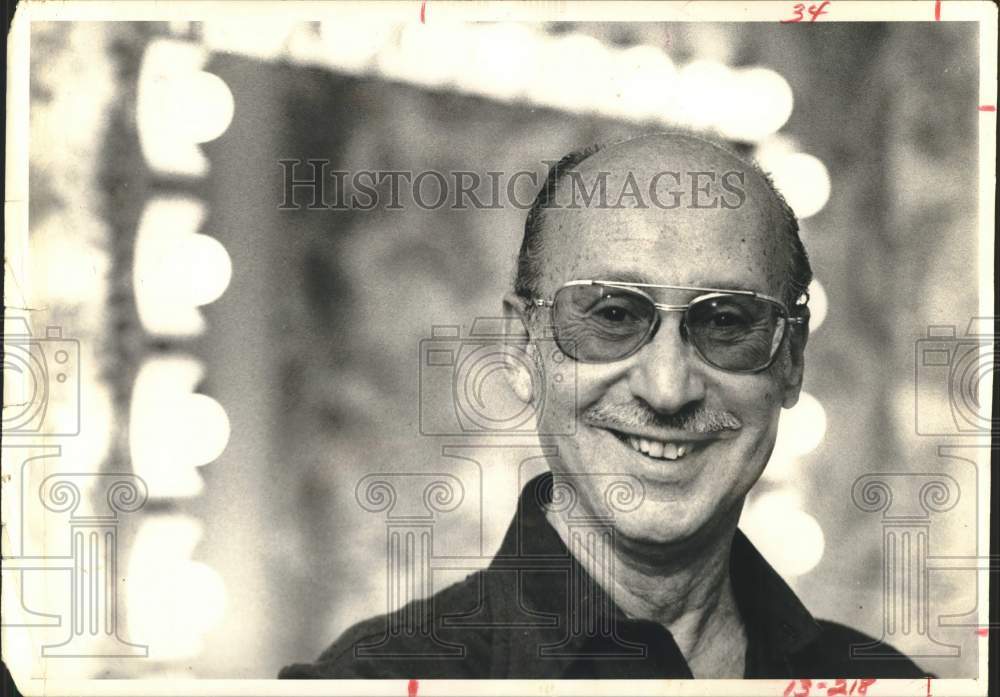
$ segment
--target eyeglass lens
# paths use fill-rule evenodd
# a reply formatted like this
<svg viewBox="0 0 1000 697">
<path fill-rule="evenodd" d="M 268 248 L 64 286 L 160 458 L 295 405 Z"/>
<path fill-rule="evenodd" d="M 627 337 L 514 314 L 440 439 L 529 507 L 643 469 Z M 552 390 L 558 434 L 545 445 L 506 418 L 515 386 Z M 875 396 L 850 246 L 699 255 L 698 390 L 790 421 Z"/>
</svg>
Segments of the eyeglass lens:
<svg viewBox="0 0 1000 697">
<path fill-rule="evenodd" d="M 562 351 L 576 360 L 599 363 L 620 360 L 640 349 L 655 330 L 659 311 L 648 297 L 634 289 L 597 285 L 572 285 L 561 288 L 554 297 L 553 316 L 557 341 Z M 713 294 L 690 305 L 685 314 L 684 323 L 689 341 L 707 362 L 724 370 L 749 371 L 760 369 L 768 364 L 780 346 L 785 327 L 785 317 L 779 305 L 763 299 L 744 295 Z"/>
</svg>

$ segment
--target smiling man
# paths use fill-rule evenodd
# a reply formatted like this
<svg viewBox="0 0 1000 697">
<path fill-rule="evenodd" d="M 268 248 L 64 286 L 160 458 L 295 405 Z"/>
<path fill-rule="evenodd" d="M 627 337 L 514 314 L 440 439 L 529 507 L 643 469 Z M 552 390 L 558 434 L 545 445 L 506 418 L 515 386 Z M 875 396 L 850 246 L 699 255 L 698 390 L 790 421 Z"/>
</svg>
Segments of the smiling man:
<svg viewBox="0 0 1000 697">
<path fill-rule="evenodd" d="M 285 667 L 281 677 L 574 678 L 834 678 L 920 677 L 926 674 L 896 650 L 845 626 L 815 619 L 737 528 L 745 497 L 761 475 L 773 450 L 780 411 L 796 404 L 802 384 L 809 315 L 806 292 L 812 274 L 793 213 L 761 170 L 716 144 L 690 135 L 663 133 L 570 154 L 552 169 L 527 218 L 514 291 L 504 298 L 505 312 L 525 331 L 510 342 L 509 380 L 518 399 L 539 405 L 538 436 L 551 452 L 549 472 L 526 485 L 506 538 L 489 568 L 400 611 L 353 626 L 313 664 Z M 699 182 L 680 206 L 668 192 L 670 179 Z M 648 191 L 648 201 L 620 194 L 633 190 Z"/>
</svg>

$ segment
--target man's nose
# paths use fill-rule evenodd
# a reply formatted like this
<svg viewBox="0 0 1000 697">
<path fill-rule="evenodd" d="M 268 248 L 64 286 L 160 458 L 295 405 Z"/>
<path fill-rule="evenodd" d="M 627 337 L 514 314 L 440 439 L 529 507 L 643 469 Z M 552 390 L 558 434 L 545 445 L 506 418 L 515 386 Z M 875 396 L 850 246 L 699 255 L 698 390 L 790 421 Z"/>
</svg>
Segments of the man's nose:
<svg viewBox="0 0 1000 697">
<path fill-rule="evenodd" d="M 692 346 L 681 338 L 681 316 L 674 313 L 662 315 L 661 324 L 652 340 L 636 356 L 637 361 L 628 375 L 628 383 L 633 395 L 648 403 L 653 409 L 666 414 L 676 413 L 689 404 L 699 402 L 705 398 L 705 385 L 702 361 Z"/>
</svg>

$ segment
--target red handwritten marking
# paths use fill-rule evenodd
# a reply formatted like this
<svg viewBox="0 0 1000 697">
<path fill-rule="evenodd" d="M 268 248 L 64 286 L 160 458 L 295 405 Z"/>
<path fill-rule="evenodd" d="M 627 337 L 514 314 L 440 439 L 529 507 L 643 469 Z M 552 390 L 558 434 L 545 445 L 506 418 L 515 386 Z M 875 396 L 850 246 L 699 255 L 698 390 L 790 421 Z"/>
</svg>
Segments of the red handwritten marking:
<svg viewBox="0 0 1000 697">
<path fill-rule="evenodd" d="M 810 6 L 808 10 L 811 16 L 811 21 L 816 21 L 820 15 L 825 14 L 824 9 L 826 6 L 830 4 L 830 0 L 824 0 L 818 7 L 814 5 Z"/>
<path fill-rule="evenodd" d="M 982 112 L 996 112 L 996 105 L 978 105 L 978 110 Z"/>
<path fill-rule="evenodd" d="M 802 21 L 803 17 L 803 13 L 805 8 L 803 3 L 799 3 L 794 6 L 795 17 L 789 19 L 781 20 L 780 23 L 797 23 Z"/>
<path fill-rule="evenodd" d="M 804 13 L 807 12 L 810 16 L 809 22 L 815 22 L 820 15 L 827 14 L 824 9 L 832 0 L 825 0 L 818 5 L 814 4 L 809 6 L 807 9 L 804 3 L 798 3 L 794 5 L 793 10 L 795 14 L 792 18 L 779 21 L 782 23 L 796 23 L 801 22 L 804 18 Z"/>
<path fill-rule="evenodd" d="M 836 680 L 835 685 L 827 690 L 827 697 L 832 697 L 835 695 L 847 695 L 847 684 L 845 679 L 840 678 Z"/>
<path fill-rule="evenodd" d="M 981 637 L 987 637 L 989 633 L 989 629 L 987 628 L 977 628 L 976 633 Z"/>
<path fill-rule="evenodd" d="M 856 682 L 852 685 L 851 690 L 851 694 L 855 693 L 854 692 L 854 685 L 858 685 L 858 694 L 862 696 L 866 696 L 868 687 L 869 687 L 876 682 L 876 679 L 861 679 L 860 683 Z"/>
<path fill-rule="evenodd" d="M 935 0 L 935 6 L 934 13 L 935 21 L 940 21 L 941 17 L 941 0 Z"/>
<path fill-rule="evenodd" d="M 795 23 L 800 22 L 803 18 L 804 5 L 801 3 L 795 5 L 794 9 L 796 16 L 790 19 L 782 20 L 779 22 L 784 23 Z"/>
<path fill-rule="evenodd" d="M 783 693 L 783 697 L 809 697 L 810 690 L 812 683 L 810 679 L 793 679 L 787 686 Z M 801 686 L 801 690 L 797 692 L 794 690 L 797 684 Z"/>
<path fill-rule="evenodd" d="M 418 692 L 419 684 L 418 680 L 414 679 L 410 679 L 408 683 L 407 693 L 409 697 L 416 697 Z"/>
<path fill-rule="evenodd" d="M 926 697 L 931 697 L 931 678 L 929 677 L 928 676 L 927 681 Z"/>
<path fill-rule="evenodd" d="M 420 20 L 421 24 L 425 24 L 425 16 L 426 4 L 427 0 L 422 0 L 420 11 Z"/>
<path fill-rule="evenodd" d="M 826 689 L 825 697 L 836 697 L 842 695 L 847 696 L 856 694 L 861 697 L 865 697 L 870 686 L 875 683 L 877 679 L 866 679 L 854 680 L 849 683 L 843 678 L 838 678 L 832 686 L 824 681 L 819 682 L 814 685 L 810 679 L 792 679 L 784 690 L 783 697 L 811 697 L 811 689 L 815 687 L 820 690 Z M 797 686 L 799 690 L 795 691 Z"/>
</svg>

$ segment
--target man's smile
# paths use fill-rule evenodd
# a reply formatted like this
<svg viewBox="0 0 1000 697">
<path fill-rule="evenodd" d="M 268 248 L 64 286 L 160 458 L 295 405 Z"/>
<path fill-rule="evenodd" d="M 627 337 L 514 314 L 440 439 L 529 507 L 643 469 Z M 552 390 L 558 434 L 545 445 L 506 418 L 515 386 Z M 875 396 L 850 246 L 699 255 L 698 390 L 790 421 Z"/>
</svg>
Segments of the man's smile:
<svg viewBox="0 0 1000 697">
<path fill-rule="evenodd" d="M 601 425 L 596 427 L 613 436 L 625 446 L 649 459 L 664 461 L 676 461 L 695 454 L 717 440 L 728 439 L 735 436 L 736 432 L 697 433 L 681 432 L 659 433 L 655 435 L 647 431 L 631 432 L 621 431 Z"/>
<path fill-rule="evenodd" d="M 625 426 L 621 424 L 587 419 L 589 425 L 611 434 L 620 442 L 634 451 L 654 460 L 666 460 L 673 461 L 681 459 L 695 452 L 713 441 L 732 438 L 738 434 L 738 430 L 734 429 L 717 430 L 708 432 L 650 426 Z"/>
<path fill-rule="evenodd" d="M 688 450 L 688 446 L 671 442 L 667 442 L 629 436 L 625 440 L 633 449 L 638 451 L 655 459 L 675 460 L 684 456 Z"/>
</svg>

